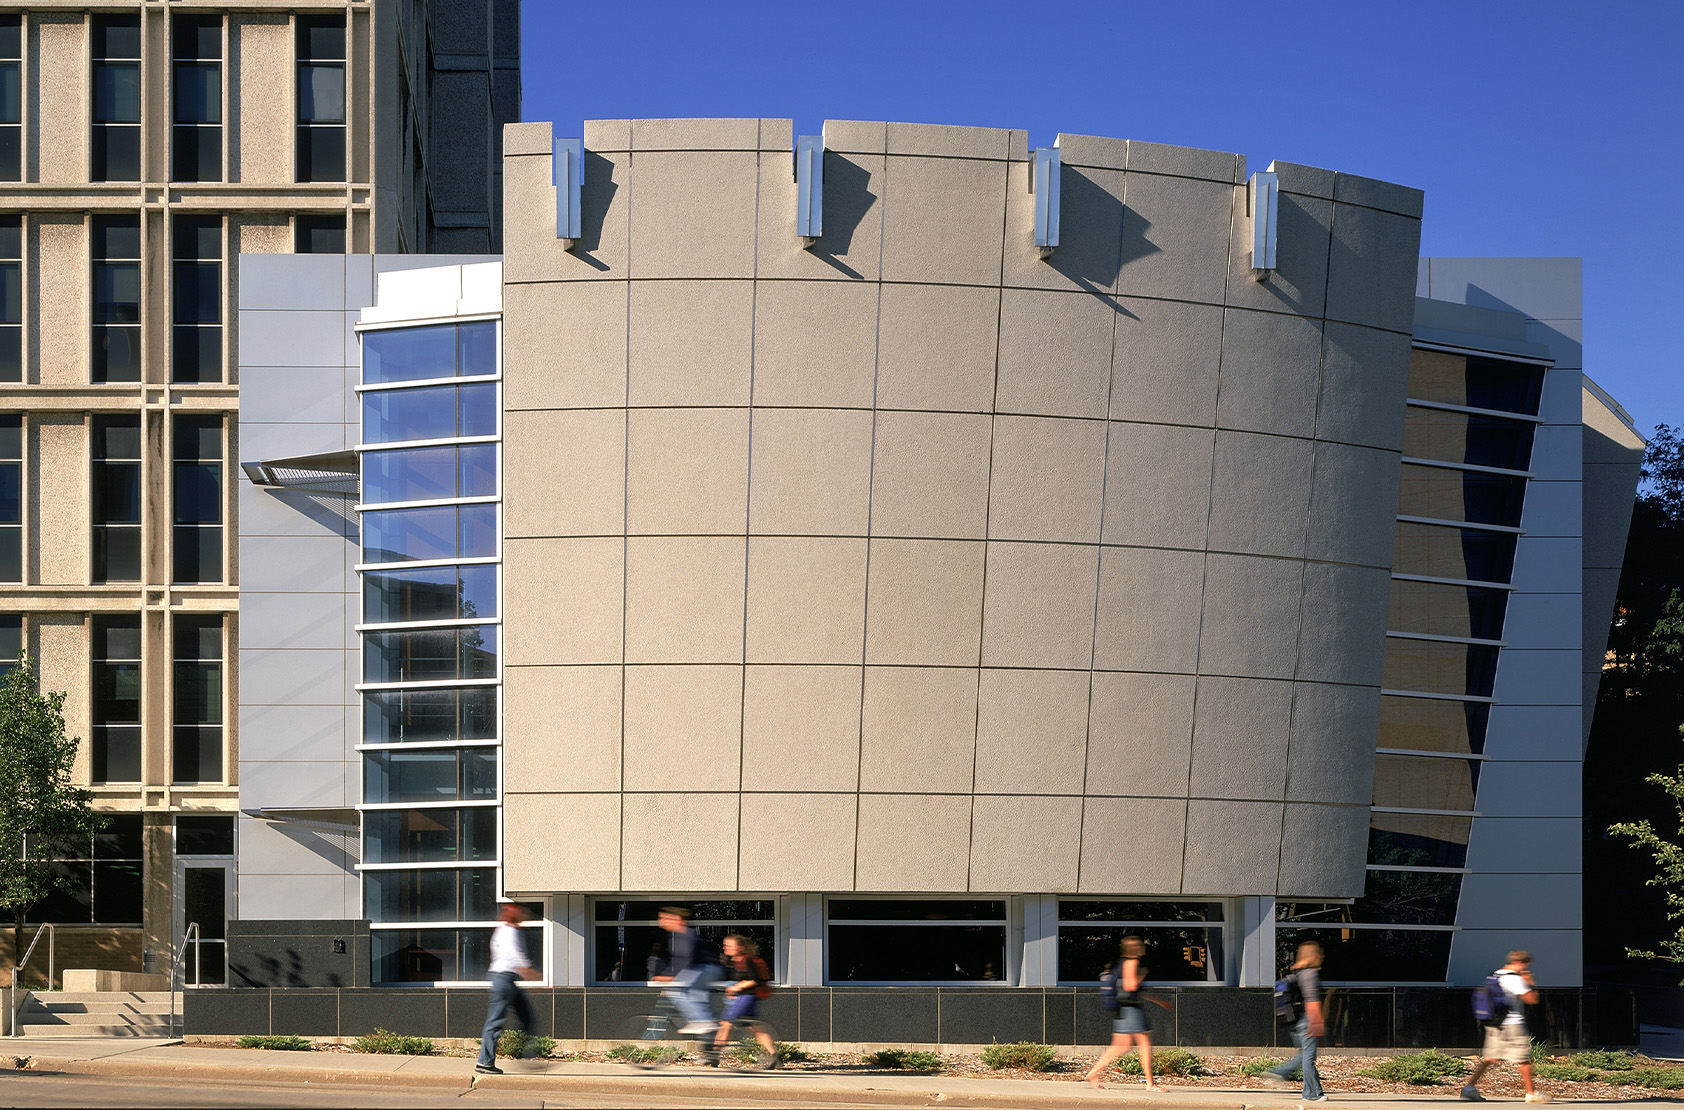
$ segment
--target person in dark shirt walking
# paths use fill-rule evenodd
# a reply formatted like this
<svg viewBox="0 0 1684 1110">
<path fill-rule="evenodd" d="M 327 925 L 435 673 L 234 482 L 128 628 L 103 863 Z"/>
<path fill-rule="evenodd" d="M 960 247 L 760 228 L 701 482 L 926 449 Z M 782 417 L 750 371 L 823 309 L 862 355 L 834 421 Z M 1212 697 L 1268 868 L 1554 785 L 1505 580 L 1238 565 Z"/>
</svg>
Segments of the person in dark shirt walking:
<svg viewBox="0 0 1684 1110">
<path fill-rule="evenodd" d="M 1262 1073 L 1265 1084 L 1272 1087 L 1285 1087 L 1288 1082 L 1286 1077 L 1291 1071 L 1301 1068 L 1303 1075 L 1302 1097 L 1305 1102 L 1326 1102 L 1316 1064 L 1318 1040 L 1324 1033 L 1324 1015 L 1319 977 L 1319 972 L 1323 959 L 1323 950 L 1317 942 L 1309 941 L 1299 944 L 1295 960 L 1288 974 L 1289 991 L 1297 998 L 1292 1035 L 1298 1051 L 1293 1057 Z"/>
</svg>

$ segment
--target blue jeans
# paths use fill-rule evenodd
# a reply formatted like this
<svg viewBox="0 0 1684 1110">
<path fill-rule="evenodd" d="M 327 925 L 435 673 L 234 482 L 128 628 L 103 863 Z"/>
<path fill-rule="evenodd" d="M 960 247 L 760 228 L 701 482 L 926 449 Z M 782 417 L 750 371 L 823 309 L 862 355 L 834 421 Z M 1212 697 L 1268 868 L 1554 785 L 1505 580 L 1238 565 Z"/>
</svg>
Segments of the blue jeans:
<svg viewBox="0 0 1684 1110">
<path fill-rule="evenodd" d="M 487 1019 L 482 1034 L 482 1043 L 478 1063 L 483 1066 L 494 1066 L 497 1042 L 504 1027 L 508 1011 L 513 1010 L 523 1029 L 530 1033 L 533 1028 L 533 1016 L 527 996 L 517 985 L 519 977 L 511 972 L 495 972 L 490 974 L 491 988 Z"/>
<path fill-rule="evenodd" d="M 1298 1047 L 1298 1051 L 1293 1057 L 1269 1070 L 1274 1074 L 1283 1078 L 1294 1069 L 1301 1068 L 1303 1073 L 1303 1087 L 1302 1096 L 1307 1099 L 1317 1098 L 1323 1095 L 1318 1071 L 1316 1067 L 1317 1039 L 1309 1034 L 1309 1020 L 1307 1015 L 1297 1020 L 1292 1032 L 1293 1041 Z"/>
<path fill-rule="evenodd" d="M 709 988 L 722 976 L 722 969 L 717 965 L 709 964 L 685 969 L 674 977 L 670 991 L 675 1007 L 687 1022 L 715 1022 Z"/>
</svg>

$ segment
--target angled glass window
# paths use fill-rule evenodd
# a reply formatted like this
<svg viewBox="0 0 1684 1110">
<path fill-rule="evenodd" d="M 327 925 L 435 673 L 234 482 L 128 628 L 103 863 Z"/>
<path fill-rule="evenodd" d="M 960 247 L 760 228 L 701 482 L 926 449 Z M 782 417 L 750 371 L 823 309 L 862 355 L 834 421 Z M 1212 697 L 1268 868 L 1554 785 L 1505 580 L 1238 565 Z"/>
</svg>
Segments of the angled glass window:
<svg viewBox="0 0 1684 1110">
<path fill-rule="evenodd" d="M 22 87 L 21 83 L 22 41 L 21 16 L 16 14 L 0 15 L 0 181 L 22 181 Z"/>
<path fill-rule="evenodd" d="M 497 568 L 488 563 L 460 567 L 437 567 L 363 573 L 364 607 L 364 623 L 379 624 L 413 621 L 466 619 L 497 616 L 496 582 Z"/>
<path fill-rule="evenodd" d="M 171 381 L 184 383 L 215 382 L 222 381 L 222 217 L 177 215 L 172 222 L 172 326 Z"/>
<path fill-rule="evenodd" d="M 476 321 L 462 324 L 375 330 L 363 332 L 363 381 L 369 385 L 461 376 L 488 376 L 496 373 L 496 324 L 492 321 Z"/>
<path fill-rule="evenodd" d="M 1530 415 L 1538 415 L 1544 371 L 1543 367 L 1480 356 L 1467 356 L 1416 348 L 1411 355 L 1408 396 L 1413 399 Z"/>
<path fill-rule="evenodd" d="M 1399 521 L 1395 528 L 1393 573 L 1481 582 L 1508 583 L 1512 574 L 1517 535 Z"/>
<path fill-rule="evenodd" d="M 222 502 L 223 498 L 222 419 L 219 415 L 185 415 L 174 418 L 172 564 L 175 583 L 220 582 L 223 578 Z"/>
<path fill-rule="evenodd" d="M 1512 470 L 1526 470 L 1529 466 L 1535 423 L 1479 414 L 1472 414 L 1410 405 L 1406 410 L 1403 451 L 1405 457 Z"/>
<path fill-rule="evenodd" d="M 448 446 L 365 452 L 362 456 L 362 502 L 372 504 L 493 496 L 497 493 L 496 444 L 475 444 L 458 447 Z"/>
<path fill-rule="evenodd" d="M 1380 754 L 1376 758 L 1373 804 L 1378 807 L 1463 812 L 1473 811 L 1480 761 L 1441 757 Z"/>
<path fill-rule="evenodd" d="M 1414 751 L 1441 751 L 1464 755 L 1482 754 L 1491 707 L 1489 703 L 1382 695 L 1377 747 Z"/>
<path fill-rule="evenodd" d="M 1472 818 L 1440 815 L 1375 812 L 1371 814 L 1368 861 L 1372 865 L 1456 868 L 1465 866 Z"/>
<path fill-rule="evenodd" d="M 141 36 L 138 16 L 95 15 L 92 24 L 92 179 L 96 181 L 140 181 L 140 78 Z"/>
<path fill-rule="evenodd" d="M 177 14 L 171 23 L 173 106 L 171 136 L 171 179 L 175 181 L 222 181 L 222 20 L 219 16 Z"/>
<path fill-rule="evenodd" d="M 1493 688 L 1499 649 L 1493 646 L 1473 645 L 1453 642 L 1387 637 L 1383 664 L 1382 685 L 1385 689 L 1480 697 L 1491 697 Z"/>
<path fill-rule="evenodd" d="M 139 216 L 95 216 L 92 227 L 93 324 L 92 329 L 92 376 L 95 383 L 139 382 L 141 378 L 141 242 Z"/>
<path fill-rule="evenodd" d="M 1451 468 L 1404 464 L 1401 469 L 1398 515 L 1512 527 L 1520 525 L 1526 482 L 1524 478 Z"/>
<path fill-rule="evenodd" d="M 92 778 L 95 783 L 140 782 L 141 773 L 142 665 L 140 614 L 96 615 L 93 620 L 92 759 Z"/>
<path fill-rule="evenodd" d="M 1508 591 L 1499 589 L 1457 586 L 1400 579 L 1391 582 L 1388 627 L 1390 631 L 1479 639 L 1501 640 Z"/>
<path fill-rule="evenodd" d="M 22 240 L 22 222 L 20 214 L 0 215 L 0 382 L 22 382 L 22 313 L 23 303 Z"/>
<path fill-rule="evenodd" d="M 173 766 L 175 783 L 216 783 L 223 779 L 223 620 L 220 614 L 178 614 L 174 619 L 174 700 Z"/>
<path fill-rule="evenodd" d="M 346 72 L 345 20 L 343 16 L 300 16 L 296 17 L 297 92 L 297 179 L 302 182 L 347 181 Z"/>
<path fill-rule="evenodd" d="M 365 392 L 362 396 L 364 442 L 370 444 L 495 435 L 497 431 L 497 385 L 493 382 L 471 384 L 431 386 L 415 388 Z"/>
<path fill-rule="evenodd" d="M 139 416 L 103 416 L 95 418 L 92 466 L 92 510 L 93 580 L 100 583 L 138 581 L 141 573 L 141 433 Z"/>
<path fill-rule="evenodd" d="M 1322 946 L 1324 958 L 1324 982 L 1417 982 L 1442 983 L 1446 980 L 1452 931 L 1398 928 L 1353 929 L 1348 927 L 1282 923 L 1275 928 L 1277 966 L 1288 966 L 1299 943 L 1314 940 Z"/>
<path fill-rule="evenodd" d="M 497 553 L 496 505 L 492 504 L 465 505 L 369 511 L 362 514 L 363 532 L 363 560 L 370 564 L 467 558 L 490 557 Z"/>
<path fill-rule="evenodd" d="M 434 688 L 367 691 L 364 695 L 364 742 L 370 744 L 392 744 L 471 740 L 491 740 L 497 738 L 497 689 L 491 685 L 460 688 Z"/>
</svg>

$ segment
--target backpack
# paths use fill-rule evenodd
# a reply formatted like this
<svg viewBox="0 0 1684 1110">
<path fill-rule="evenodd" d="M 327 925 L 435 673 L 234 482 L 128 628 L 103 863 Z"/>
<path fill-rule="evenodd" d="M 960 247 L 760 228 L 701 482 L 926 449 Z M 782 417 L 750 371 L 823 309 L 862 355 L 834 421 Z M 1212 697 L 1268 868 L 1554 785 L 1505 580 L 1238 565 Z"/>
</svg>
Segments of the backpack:
<svg viewBox="0 0 1684 1110">
<path fill-rule="evenodd" d="M 751 957 L 750 966 L 751 977 L 755 979 L 754 994 L 757 999 L 763 1000 L 771 996 L 774 990 L 769 970 L 765 962 L 759 956 Z"/>
<path fill-rule="evenodd" d="M 1115 969 L 1108 967 L 1101 973 L 1099 980 L 1099 1002 L 1101 1010 L 1110 1013 L 1118 1012 L 1121 1007 L 1119 992 L 1120 972 Z"/>
<path fill-rule="evenodd" d="M 1275 982 L 1274 991 L 1275 1013 L 1278 1021 L 1295 1022 L 1301 1014 L 1303 1007 L 1303 995 L 1296 971 L 1290 973 Z"/>
<path fill-rule="evenodd" d="M 1473 990 L 1472 1007 L 1474 1015 L 1481 1024 L 1487 1026 L 1500 1026 L 1504 1022 L 1510 1011 L 1507 993 L 1501 983 L 1501 972 L 1494 972 Z"/>
</svg>

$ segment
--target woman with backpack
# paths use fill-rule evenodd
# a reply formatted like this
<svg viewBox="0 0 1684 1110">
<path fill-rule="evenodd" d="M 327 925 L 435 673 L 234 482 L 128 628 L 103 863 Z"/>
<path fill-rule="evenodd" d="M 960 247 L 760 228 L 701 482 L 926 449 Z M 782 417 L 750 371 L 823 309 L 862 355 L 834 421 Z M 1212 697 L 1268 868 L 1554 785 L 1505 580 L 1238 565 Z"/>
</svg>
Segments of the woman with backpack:
<svg viewBox="0 0 1684 1110">
<path fill-rule="evenodd" d="M 1292 1037 L 1299 1050 L 1293 1057 L 1261 1073 L 1261 1078 L 1267 1087 L 1285 1087 L 1288 1083 L 1286 1076 L 1294 1070 L 1302 1070 L 1302 1099 L 1306 1102 L 1322 1102 L 1327 1100 L 1322 1088 L 1316 1062 L 1318 1039 L 1324 1032 L 1324 1015 L 1319 975 L 1324 956 L 1320 943 L 1307 941 L 1298 946 L 1295 960 L 1285 980 L 1293 1024 Z"/>
<path fill-rule="evenodd" d="M 1102 1076 L 1113 1061 L 1123 1056 L 1133 1047 L 1138 1046 L 1147 1091 L 1162 1091 L 1162 1087 L 1155 1083 L 1152 1067 L 1150 1031 L 1140 992 L 1147 977 L 1147 970 L 1141 961 L 1146 951 L 1141 937 L 1130 935 L 1121 940 L 1121 964 L 1114 970 L 1108 967 L 1100 980 L 1112 990 L 1117 1004 L 1111 1043 L 1085 1077 L 1087 1082 L 1096 1089 L 1103 1089 Z"/>
<path fill-rule="evenodd" d="M 724 1050 L 734 1023 L 758 1017 L 759 1003 L 772 993 L 770 972 L 753 941 L 741 935 L 731 934 L 723 940 L 723 953 L 726 977 L 729 982 L 725 989 L 727 999 L 714 1044 L 716 1052 Z M 764 1026 L 758 1025 L 754 1029 L 756 1038 L 769 1058 L 768 1069 L 778 1067 L 781 1062 L 776 1044 Z"/>
</svg>

